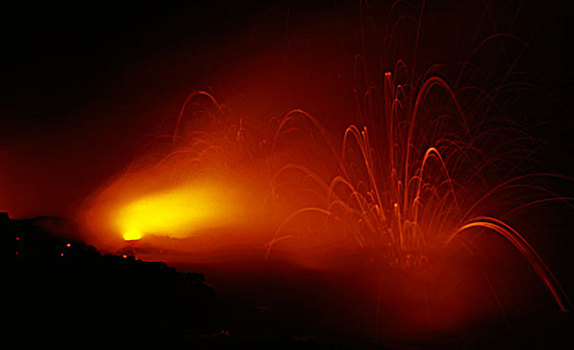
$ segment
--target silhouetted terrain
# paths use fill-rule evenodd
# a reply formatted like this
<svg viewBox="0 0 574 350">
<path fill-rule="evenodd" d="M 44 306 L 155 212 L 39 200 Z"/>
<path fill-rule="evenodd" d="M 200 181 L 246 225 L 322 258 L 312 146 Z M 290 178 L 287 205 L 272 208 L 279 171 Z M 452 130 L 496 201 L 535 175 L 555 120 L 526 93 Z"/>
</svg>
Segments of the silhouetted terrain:
<svg viewBox="0 0 574 350">
<path fill-rule="evenodd" d="M 4 344 L 33 345 L 59 345 L 67 347 L 81 347 L 91 344 L 103 346 L 147 346 L 154 345 L 163 347 L 180 346 L 211 348 L 245 346 L 267 348 L 321 348 L 325 346 L 311 339 L 300 339 L 282 336 L 260 341 L 248 335 L 235 336 L 222 326 L 242 305 L 216 304 L 217 300 L 215 290 L 206 284 L 203 274 L 179 272 L 162 262 L 145 262 L 125 254 L 129 248 L 116 255 L 102 254 L 94 248 L 63 234 L 56 234 L 46 227 L 61 226 L 61 219 L 44 217 L 12 221 L 6 213 L 0 213 L 0 234 L 3 266 L 6 270 L 3 282 L 5 293 L 3 315 L 8 322 L 1 326 Z M 245 320 L 246 325 L 252 324 L 253 320 Z"/>
<path fill-rule="evenodd" d="M 129 256 L 103 255 L 93 248 L 80 242 L 52 235 L 38 224 L 42 219 L 11 221 L 4 215 L 2 219 L 3 260 L 7 261 L 8 271 L 3 283 L 9 292 L 4 302 L 9 306 L 10 335 L 19 341 L 45 343 L 65 343 L 76 340 L 88 343 L 95 341 L 117 343 L 182 342 L 200 338 L 201 334 L 213 332 L 210 310 L 215 296 L 213 289 L 206 285 L 202 274 L 180 273 L 163 263 L 139 261 Z"/>
<path fill-rule="evenodd" d="M 40 218 L 25 220 L 10 220 L 6 214 L 0 212 L 0 233 L 3 265 L 6 269 L 2 285 L 4 286 L 3 315 L 8 322 L 2 326 L 4 344 L 76 347 L 89 345 L 110 346 L 147 346 L 201 348 L 300 348 L 305 349 L 328 348 L 379 348 L 369 343 L 338 342 L 333 337 L 303 336 L 296 331 L 270 329 L 273 325 L 249 310 L 256 310 L 254 302 L 248 296 L 237 300 L 237 306 L 219 300 L 214 289 L 206 284 L 204 276 L 198 273 L 183 273 L 161 262 L 143 262 L 129 255 L 106 255 L 92 247 L 46 228 L 60 220 L 53 218 Z M 495 348 L 552 348 L 572 343 L 570 333 L 574 326 L 571 314 L 538 314 L 519 319 L 508 320 L 507 324 L 489 324 L 463 335 L 445 334 L 424 334 L 413 338 L 411 344 L 388 342 L 382 348 L 453 348 L 472 349 Z M 237 326 L 237 318 L 242 318 L 241 327 Z M 260 336 L 266 329 L 268 334 Z"/>
</svg>

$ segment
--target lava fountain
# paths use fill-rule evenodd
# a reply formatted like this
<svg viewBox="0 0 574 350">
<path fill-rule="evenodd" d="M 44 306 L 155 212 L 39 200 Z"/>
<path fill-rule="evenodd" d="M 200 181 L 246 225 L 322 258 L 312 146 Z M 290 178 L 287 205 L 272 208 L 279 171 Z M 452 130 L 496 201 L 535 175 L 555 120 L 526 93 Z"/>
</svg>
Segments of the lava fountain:
<svg viewBox="0 0 574 350">
<path fill-rule="evenodd" d="M 508 174 L 508 149 L 515 151 L 523 137 L 520 130 L 488 123 L 487 116 L 500 91 L 489 92 L 476 88 L 451 85 L 436 65 L 421 73 L 401 59 L 390 69 L 372 80 L 364 54 L 355 60 L 355 99 L 360 123 L 350 124 L 338 138 L 310 113 L 297 109 L 266 123 L 250 123 L 249 118 L 239 117 L 204 90 L 188 95 L 170 131 L 155 137 L 140 159 L 94 194 L 80 212 L 89 242 L 106 251 L 129 250 L 139 257 L 202 265 L 225 264 L 225 260 L 257 262 L 248 266 L 250 272 L 277 262 L 293 264 L 308 271 L 326 271 L 342 277 L 348 290 L 322 293 L 352 296 L 350 300 L 318 307 L 324 311 L 334 307 L 338 320 L 329 325 L 366 336 L 392 337 L 398 333 L 408 334 L 455 329 L 486 319 L 511 317 L 513 301 L 527 293 L 501 287 L 504 277 L 517 273 L 527 275 L 524 289 L 544 288 L 547 296 L 561 312 L 571 311 L 570 300 L 545 260 L 514 223 L 525 209 L 544 203 L 571 201 L 545 187 L 543 178 L 568 181 L 556 174 Z M 293 285 L 286 293 L 297 292 Z M 531 276 L 538 281 L 534 288 Z"/>
<path fill-rule="evenodd" d="M 364 117 L 373 129 L 351 125 L 344 132 L 340 151 L 328 140 L 327 133 L 313 117 L 302 111 L 291 112 L 278 127 L 276 139 L 280 139 L 282 131 L 294 132 L 291 123 L 305 121 L 324 138 L 325 148 L 330 150 L 334 174 L 326 178 L 315 171 L 316 163 L 295 162 L 285 165 L 274 176 L 275 190 L 281 193 L 283 185 L 289 188 L 281 195 L 310 199 L 301 192 L 312 193 L 315 198 L 289 215 L 276 232 L 267 249 L 267 257 L 285 240 L 301 240 L 295 251 L 302 255 L 311 240 L 308 236 L 319 236 L 318 242 L 303 260 L 318 263 L 317 259 L 329 257 L 319 263 L 334 266 L 349 264 L 354 270 L 371 271 L 380 276 L 377 299 L 379 303 L 392 301 L 418 309 L 407 311 L 401 316 L 379 316 L 381 336 L 388 336 L 388 331 L 416 333 L 441 329 L 451 329 L 483 319 L 512 316 L 495 285 L 488 269 L 481 261 L 488 258 L 484 250 L 498 245 L 491 240 L 502 240 L 526 261 L 560 312 L 570 312 L 571 305 L 568 297 L 549 267 L 524 236 L 504 220 L 529 207 L 551 202 L 562 202 L 565 206 L 571 198 L 557 195 L 535 181 L 546 177 L 568 180 L 556 174 L 530 174 L 511 177 L 493 186 L 489 186 L 485 170 L 499 159 L 487 157 L 477 146 L 483 138 L 491 137 L 490 130 L 482 134 L 473 132 L 454 91 L 446 81 L 437 76 L 431 76 L 420 83 L 420 88 L 410 93 L 387 72 L 382 83 L 382 91 L 373 86 L 365 95 L 368 105 Z M 289 227 L 291 221 L 309 220 L 310 216 L 318 228 Z M 392 313 L 397 307 L 379 305 L 381 313 Z M 455 285 L 478 288 L 481 292 L 460 289 Z M 490 294 L 491 310 L 483 303 L 485 296 Z M 442 110 L 435 110 L 437 100 L 441 101 Z M 398 295 L 388 295 L 388 290 L 397 290 Z M 329 253 L 317 254 L 319 246 Z"/>
</svg>

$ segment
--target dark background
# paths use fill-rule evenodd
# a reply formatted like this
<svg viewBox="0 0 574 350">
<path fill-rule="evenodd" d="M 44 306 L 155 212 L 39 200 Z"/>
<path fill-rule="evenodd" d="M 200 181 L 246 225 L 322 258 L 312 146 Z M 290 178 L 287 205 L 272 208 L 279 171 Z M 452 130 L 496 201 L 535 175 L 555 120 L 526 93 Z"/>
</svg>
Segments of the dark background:
<svg viewBox="0 0 574 350">
<path fill-rule="evenodd" d="M 39 215 L 66 215 L 95 187 L 130 161 L 141 145 L 146 134 L 154 131 L 164 118 L 175 115 L 189 92 L 196 89 L 205 89 L 219 96 L 233 89 L 249 88 L 249 82 L 227 83 L 225 78 L 247 62 L 272 59 L 258 58 L 273 50 L 273 60 L 280 62 L 284 54 L 280 49 L 288 47 L 285 30 L 291 5 L 298 9 L 297 22 L 305 26 L 319 18 L 329 16 L 339 5 L 323 1 L 311 4 L 256 1 L 238 2 L 216 1 L 212 2 L 193 2 L 183 6 L 169 6 L 160 4 L 76 6 L 63 5 L 17 6 L 4 8 L 2 24 L 2 91 L 0 140 L 1 144 L 0 155 L 3 168 L 0 177 L 0 208 L 10 211 L 13 216 L 20 217 Z M 256 71 L 258 63 L 254 63 L 250 69 Z"/>
<path fill-rule="evenodd" d="M 331 108 L 349 109 L 352 56 L 360 50 L 359 3 L 350 1 L 214 1 L 189 3 L 183 6 L 169 6 L 164 4 L 112 5 L 25 4 L 4 6 L 0 26 L 2 54 L 0 58 L 0 209 L 7 210 L 15 217 L 42 215 L 68 215 L 96 187 L 126 164 L 141 146 L 145 135 L 154 132 L 162 120 L 175 114 L 188 92 L 194 89 L 207 89 L 223 99 L 256 83 L 244 78 L 256 75 L 259 66 L 266 65 L 268 71 L 284 70 L 288 62 L 297 62 L 289 67 L 302 73 L 283 94 L 275 111 L 304 107 L 323 118 Z M 564 2 L 522 2 L 518 1 L 486 2 L 470 2 L 464 3 L 439 1 L 426 3 L 420 53 L 429 57 L 428 62 L 447 62 L 465 57 L 489 32 L 511 32 L 529 44 L 516 69 L 525 72 L 549 94 L 532 106 L 525 106 L 517 115 L 527 110 L 533 127 L 546 122 L 546 127 L 538 130 L 545 142 L 549 170 L 573 176 L 574 160 L 567 148 L 571 146 L 573 106 L 573 79 L 570 12 Z M 332 106 L 308 94 L 297 94 L 297 82 L 313 83 L 307 75 L 319 70 L 325 83 L 316 89 L 333 89 L 322 94 L 333 94 Z M 384 28 L 391 2 L 379 2 L 373 7 L 376 21 Z M 283 85 L 284 76 L 270 74 L 269 86 Z M 414 1 L 412 15 L 418 14 L 419 3 Z M 413 51 L 410 44 L 404 44 L 403 52 Z M 243 80 L 232 81 L 241 70 Z"/>
</svg>

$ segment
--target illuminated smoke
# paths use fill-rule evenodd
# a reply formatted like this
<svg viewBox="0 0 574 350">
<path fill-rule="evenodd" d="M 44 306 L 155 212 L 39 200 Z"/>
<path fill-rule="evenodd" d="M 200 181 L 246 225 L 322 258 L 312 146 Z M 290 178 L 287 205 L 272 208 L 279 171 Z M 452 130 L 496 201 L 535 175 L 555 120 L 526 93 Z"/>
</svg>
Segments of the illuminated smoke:
<svg viewBox="0 0 574 350">
<path fill-rule="evenodd" d="M 496 149 L 497 142 L 514 142 L 486 128 L 481 117 L 481 104 L 470 111 L 460 98 L 461 93 L 433 69 L 418 74 L 401 60 L 379 80 L 371 78 L 364 58 L 358 57 L 355 64 L 357 79 L 355 90 L 359 123 L 352 123 L 339 135 L 325 127 L 316 117 L 301 109 L 289 111 L 282 117 L 251 123 L 238 116 L 206 91 L 193 92 L 186 99 L 171 131 L 157 138 L 145 156 L 94 195 L 81 213 L 93 244 L 113 251 L 129 247 L 154 247 L 154 259 L 183 253 L 183 259 L 212 262 L 224 254 L 243 254 L 262 263 L 270 261 L 289 261 L 310 269 L 338 269 L 344 266 L 361 275 L 366 269 L 382 275 L 389 268 L 427 278 L 442 273 L 447 257 L 460 249 L 472 256 L 480 244 L 471 239 L 475 232 L 485 232 L 504 240 L 526 260 L 562 312 L 571 309 L 568 297 L 536 248 L 507 220 L 511 215 L 535 204 L 570 200 L 535 183 L 541 177 L 561 178 L 554 174 L 498 176 L 490 170 L 501 159 L 484 150 L 485 145 Z M 503 315 L 504 311 L 493 287 L 493 294 Z M 439 294 L 442 284 L 428 293 Z M 482 105 L 491 101 L 483 97 Z"/>
</svg>

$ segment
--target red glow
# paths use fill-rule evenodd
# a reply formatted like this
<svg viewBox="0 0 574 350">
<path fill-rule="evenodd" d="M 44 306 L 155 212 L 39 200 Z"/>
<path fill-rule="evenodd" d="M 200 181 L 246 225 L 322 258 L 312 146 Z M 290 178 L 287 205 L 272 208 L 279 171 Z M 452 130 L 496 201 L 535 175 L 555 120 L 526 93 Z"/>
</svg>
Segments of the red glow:
<svg viewBox="0 0 574 350">
<path fill-rule="evenodd" d="M 486 198 L 509 188 L 504 184 L 469 201 L 468 192 L 484 179 L 475 169 L 476 159 L 465 165 L 465 155 L 472 145 L 460 140 L 448 140 L 442 129 L 433 129 L 421 138 L 419 125 L 436 122 L 431 114 L 423 114 L 425 99 L 431 88 L 443 89 L 451 100 L 453 117 L 463 115 L 456 96 L 445 81 L 437 77 L 428 79 L 417 92 L 412 109 L 399 107 L 401 87 L 388 72 L 385 77 L 386 94 L 380 98 L 393 101 L 385 109 L 386 124 L 378 129 L 378 136 L 388 143 L 374 143 L 368 129 L 351 125 L 345 130 L 340 153 L 321 123 L 305 111 L 293 110 L 285 115 L 265 140 L 271 140 L 266 150 L 254 156 L 249 146 L 255 143 L 245 137 L 248 130 L 241 119 L 234 121 L 224 114 L 214 98 L 206 92 L 191 93 L 183 110 L 198 100 L 217 107 L 207 130 L 187 135 L 176 129 L 167 152 L 157 160 L 131 169 L 100 191 L 85 208 L 83 219 L 93 241 L 106 249 L 119 250 L 132 243 L 142 257 L 222 267 L 230 272 L 239 260 L 247 268 L 257 264 L 293 263 L 311 270 L 335 271 L 343 277 L 350 270 L 364 294 L 360 297 L 377 311 L 374 319 L 384 323 L 384 304 L 396 302 L 402 306 L 391 318 L 398 328 L 386 327 L 383 332 L 403 333 L 456 328 L 478 319 L 507 313 L 492 282 L 472 261 L 470 250 L 463 255 L 459 248 L 473 243 L 458 240 L 467 231 L 482 229 L 506 240 L 529 264 L 562 311 L 570 310 L 569 300 L 544 260 L 520 233 L 500 219 L 477 215 L 483 210 L 498 204 Z M 178 129 L 186 124 L 181 112 L 177 121 Z M 403 117 L 409 119 L 412 127 L 402 128 Z M 460 133 L 469 133 L 461 118 Z M 399 277 L 396 271 L 402 271 L 407 277 Z M 472 182 L 462 183 L 465 178 L 473 178 Z M 508 184 L 521 180 L 513 177 Z M 310 144 L 309 136 L 317 137 Z"/>
<path fill-rule="evenodd" d="M 219 101 L 217 93 L 196 90 L 183 98 L 181 109 L 167 117 L 138 158 L 88 197 L 77 213 L 88 243 L 103 251 L 150 260 L 161 260 L 175 265 L 213 273 L 224 287 L 229 275 L 243 283 L 254 275 L 265 283 L 294 271 L 296 283 L 279 281 L 284 298 L 301 298 L 303 286 L 322 291 L 320 312 L 337 314 L 329 322 L 359 336 L 380 337 L 458 329 L 482 320 L 508 318 L 523 295 L 498 284 L 515 269 L 525 278 L 524 287 L 545 303 L 549 299 L 562 313 L 571 310 L 570 302 L 551 266 L 520 224 L 524 208 L 571 198 L 556 194 L 537 183 L 541 177 L 556 175 L 512 173 L 513 164 L 505 158 L 505 146 L 517 153 L 512 132 L 488 115 L 498 98 L 499 88 L 488 91 L 465 84 L 471 60 L 453 74 L 454 67 L 431 64 L 421 67 L 418 51 L 422 20 L 417 18 L 413 36 L 401 37 L 402 19 L 400 1 L 390 8 L 397 17 L 383 37 L 374 39 L 376 49 L 368 48 L 371 4 L 361 1 L 360 54 L 350 53 L 345 93 L 354 102 L 352 112 L 339 108 L 338 94 L 331 95 L 331 84 L 316 77 L 318 68 L 302 72 L 297 83 L 292 83 L 286 65 L 296 72 L 299 67 L 286 56 L 279 70 L 273 65 L 282 60 L 260 58 L 246 64 L 247 75 L 230 74 L 226 81 L 229 92 Z M 387 44 L 394 41 L 414 43 L 412 58 L 387 59 Z M 302 95 L 325 109 L 297 107 Z M 270 84 L 276 86 L 277 100 L 266 99 Z M 241 98 L 241 93 L 257 97 L 252 100 Z M 278 107 L 273 104 L 283 98 L 286 102 Z M 280 84 L 291 81 L 290 90 Z"/>
</svg>

